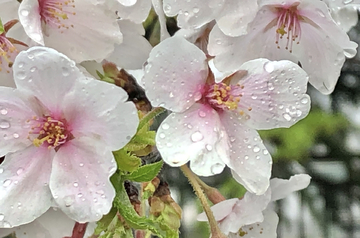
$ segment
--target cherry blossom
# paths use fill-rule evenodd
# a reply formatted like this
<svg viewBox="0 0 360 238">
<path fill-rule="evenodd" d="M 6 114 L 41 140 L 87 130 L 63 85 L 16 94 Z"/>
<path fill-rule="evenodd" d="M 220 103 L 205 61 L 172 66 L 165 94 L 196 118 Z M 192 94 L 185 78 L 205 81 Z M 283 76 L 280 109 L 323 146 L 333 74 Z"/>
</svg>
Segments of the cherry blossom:
<svg viewBox="0 0 360 238">
<path fill-rule="evenodd" d="M 230 37 L 223 34 L 219 28 L 215 26 L 210 34 L 209 44 L 208 48 L 209 54 L 215 56 L 215 66 L 221 71 L 235 71 L 239 68 L 241 64 L 249 60 L 261 57 L 267 58 L 271 60 L 287 59 L 300 64 L 309 76 L 309 82 L 322 93 L 327 94 L 333 91 L 346 57 L 353 57 L 356 53 L 357 44 L 350 41 L 346 34 L 332 19 L 325 3 L 320 1 L 306 0 L 263 0 L 258 2 L 260 8 L 255 18 L 249 25 L 248 30 L 248 34 L 237 37 Z"/>
<path fill-rule="evenodd" d="M 0 80 L 0 85 L 5 86 L 15 87 L 15 85 L 12 74 L 12 70 L 11 68 L 17 54 L 22 50 L 27 48 L 29 41 L 23 29 L 18 21 L 18 16 L 17 11 L 20 4 L 16 1 L 9 0 L 5 0 L 0 3 Z"/>
<path fill-rule="evenodd" d="M 33 47 L 26 51 L 20 52 L 15 61 L 13 68 L 15 81 L 17 89 L 0 87 L 0 135 L 2 139 L 0 143 L 0 156 L 5 156 L 5 160 L 0 166 L 0 227 L 10 227 L 28 223 L 41 215 L 52 206 L 58 207 L 73 220 L 80 222 L 86 222 L 99 220 L 103 214 L 108 213 L 111 207 L 115 192 L 108 178 L 116 171 L 116 164 L 111 151 L 121 148 L 129 141 L 136 131 L 138 119 L 135 107 L 131 102 L 126 102 L 128 96 L 124 90 L 113 85 L 86 77 L 75 67 L 75 63 L 64 55 L 52 49 L 43 47 Z"/>
<path fill-rule="evenodd" d="M 140 24 L 145 21 L 149 14 L 152 4 L 151 5 L 151 0 L 105 0 L 107 5 L 112 9 L 116 11 L 118 17 L 123 20 L 129 20 L 135 23 Z"/>
<path fill-rule="evenodd" d="M 307 115 L 310 107 L 310 100 L 306 93 L 307 75 L 301 68 L 289 61 L 271 62 L 265 59 L 259 59 L 243 64 L 239 70 L 219 83 L 215 82 L 207 64 L 206 56 L 201 50 L 181 37 L 174 36 L 162 42 L 151 50 L 149 59 L 145 69 L 144 81 L 146 93 L 153 106 L 161 106 L 173 111 L 160 125 L 156 138 L 157 147 L 165 162 L 172 166 L 180 166 L 190 161 L 191 169 L 200 176 L 209 176 L 221 173 L 226 164 L 232 171 L 234 178 L 252 192 L 258 194 L 264 193 L 268 187 L 272 161 L 256 130 L 283 127 L 289 127 Z"/>
<path fill-rule="evenodd" d="M 115 12 L 110 11 L 107 5 L 101 1 L 81 0 L 23 0 L 20 5 L 19 10 L 19 19 L 29 37 L 39 44 L 51 47 L 65 54 L 76 62 L 80 62 L 86 60 L 92 60 L 101 61 L 114 50 L 114 44 L 120 44 L 122 40 L 122 36 L 116 21 L 116 17 Z"/>
<path fill-rule="evenodd" d="M 305 174 L 298 174 L 287 180 L 275 178 L 270 181 L 270 186 L 265 194 L 259 196 L 248 192 L 240 199 L 236 198 L 223 201 L 215 205 L 211 208 L 222 232 L 230 238 L 238 238 L 242 237 L 247 238 L 277 238 L 276 230 L 279 219 L 272 207 L 270 203 L 284 198 L 291 193 L 306 188 L 310 182 L 310 176 Z M 198 216 L 198 221 L 208 221 L 204 212 Z"/>
<path fill-rule="evenodd" d="M 50 238 L 71 237 L 75 221 L 72 220 L 62 212 L 57 209 L 50 208 L 49 210 L 29 224 L 22 225 L 14 228 L 0 228 L 0 237 L 3 237 L 12 233 L 15 232 L 17 238 L 32 238 L 39 237 Z M 90 237 L 93 232 L 95 227 L 95 223 L 89 223 L 86 228 L 85 238 Z"/>
<path fill-rule="evenodd" d="M 323 0 L 329 7 L 331 15 L 335 21 L 343 30 L 348 31 L 354 26 L 357 24 L 358 20 L 358 9 L 360 9 L 360 1 L 358 0 Z"/>
<path fill-rule="evenodd" d="M 247 24 L 252 21 L 256 13 L 258 7 L 257 5 L 257 1 L 251 0 L 214 0 L 208 1 L 196 0 L 188 1 L 164 0 L 164 11 L 166 15 L 171 16 L 178 15 L 177 20 L 179 28 L 191 28 L 196 29 L 214 20 L 216 20 L 219 27 L 226 35 L 233 36 L 238 36 L 247 33 Z"/>
</svg>

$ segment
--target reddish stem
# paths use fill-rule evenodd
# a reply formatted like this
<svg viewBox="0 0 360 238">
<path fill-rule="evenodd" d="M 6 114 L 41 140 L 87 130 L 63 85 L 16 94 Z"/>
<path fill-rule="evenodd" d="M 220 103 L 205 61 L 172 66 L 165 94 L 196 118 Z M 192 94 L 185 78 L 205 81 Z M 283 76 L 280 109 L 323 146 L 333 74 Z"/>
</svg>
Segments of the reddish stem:
<svg viewBox="0 0 360 238">
<path fill-rule="evenodd" d="M 87 224 L 89 223 L 80 223 L 76 222 L 73 229 L 72 236 L 70 237 L 63 237 L 66 238 L 84 238 L 85 232 L 86 232 Z"/>
</svg>

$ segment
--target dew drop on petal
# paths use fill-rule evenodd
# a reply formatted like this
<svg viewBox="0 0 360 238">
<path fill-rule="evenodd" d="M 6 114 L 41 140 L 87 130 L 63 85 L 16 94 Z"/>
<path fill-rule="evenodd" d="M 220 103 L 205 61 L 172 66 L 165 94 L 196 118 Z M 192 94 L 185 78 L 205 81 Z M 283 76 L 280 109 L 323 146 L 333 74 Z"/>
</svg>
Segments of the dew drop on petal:
<svg viewBox="0 0 360 238">
<path fill-rule="evenodd" d="M 18 175 L 22 174 L 24 170 L 23 168 L 18 168 L 17 173 L 16 171 L 17 175 Z"/>
<path fill-rule="evenodd" d="M 246 154 L 244 157 L 245 160 L 248 160 L 249 158 L 248 154 L 247 156 Z"/>
<path fill-rule="evenodd" d="M 5 216 L 2 214 L 0 214 L 0 222 L 4 220 Z"/>
<path fill-rule="evenodd" d="M 0 110 L 0 112 L 2 115 L 6 115 L 8 113 L 7 109 L 4 108 Z"/>
<path fill-rule="evenodd" d="M 218 174 L 222 172 L 224 167 L 222 164 L 218 163 L 217 163 L 211 166 L 211 172 L 214 174 Z"/>
<path fill-rule="evenodd" d="M 6 120 L 0 120 L 0 127 L 1 129 L 5 129 L 10 128 L 10 123 Z"/>
<path fill-rule="evenodd" d="M 164 133 L 160 133 L 159 136 L 162 140 L 163 139 L 166 137 Z"/>
<path fill-rule="evenodd" d="M 80 163 L 79 166 L 82 167 L 84 166 L 84 163 Z"/>
<path fill-rule="evenodd" d="M 36 68 L 38 67 L 34 66 L 30 68 L 30 72 L 34 72 L 38 69 Z"/>
<path fill-rule="evenodd" d="M 264 155 L 268 155 L 269 153 L 267 149 L 263 149 L 263 153 Z"/>
<path fill-rule="evenodd" d="M 70 74 L 69 69 L 66 67 L 62 67 L 62 75 L 66 77 L 67 76 Z"/>
<path fill-rule="evenodd" d="M 206 112 L 201 110 L 199 110 L 198 115 L 203 118 L 206 117 Z"/>
<path fill-rule="evenodd" d="M 11 224 L 9 222 L 5 221 L 3 223 L 3 227 L 6 228 L 11 228 Z"/>
<path fill-rule="evenodd" d="M 258 153 L 260 150 L 261 149 L 257 146 L 255 146 L 254 145 L 253 152 Z"/>
<path fill-rule="evenodd" d="M 13 136 L 15 139 L 19 138 L 19 134 L 18 133 L 14 133 Z"/>
<path fill-rule="evenodd" d="M 74 187 L 78 187 L 78 183 L 76 182 L 74 182 L 73 185 Z"/>
<path fill-rule="evenodd" d="M 162 126 L 162 129 L 166 130 L 170 128 L 169 124 L 165 123 L 162 123 L 161 128 Z"/>
<path fill-rule="evenodd" d="M 29 11 L 25 9 L 21 10 L 20 13 L 21 15 L 26 17 L 27 16 L 29 15 Z"/>
<path fill-rule="evenodd" d="M 3 184 L 4 187 L 7 187 L 13 182 L 9 179 L 8 179 L 4 181 Z"/>
<path fill-rule="evenodd" d="M 80 199 L 83 195 L 82 193 L 78 193 L 77 195 Z"/>
<path fill-rule="evenodd" d="M 64 199 L 65 205 L 66 207 L 70 207 L 74 202 L 74 196 L 66 196 Z"/>
<path fill-rule="evenodd" d="M 0 174 L 4 172 L 4 169 L 2 168 L 0 168 Z"/>
<path fill-rule="evenodd" d="M 307 104 L 309 100 L 308 99 L 307 97 L 303 97 L 301 100 L 302 105 L 303 104 Z"/>
<path fill-rule="evenodd" d="M 264 64 L 264 68 L 266 72 L 271 73 L 273 72 L 275 68 L 272 62 L 267 62 Z"/>
<path fill-rule="evenodd" d="M 235 142 L 236 138 L 232 136 L 228 139 L 230 139 L 230 142 Z"/>
<path fill-rule="evenodd" d="M 25 79 L 26 75 L 24 71 L 20 71 L 16 73 L 16 77 L 21 80 Z"/>
<path fill-rule="evenodd" d="M 284 113 L 283 116 L 285 120 L 290 121 L 292 119 L 290 115 L 286 113 Z"/>
<path fill-rule="evenodd" d="M 191 140 L 194 142 L 198 142 L 202 140 L 204 138 L 201 132 L 198 131 L 194 132 L 191 136 Z"/>
<path fill-rule="evenodd" d="M 205 148 L 209 151 L 213 151 L 211 150 L 213 149 L 211 145 L 207 144 L 206 144 Z"/>
</svg>

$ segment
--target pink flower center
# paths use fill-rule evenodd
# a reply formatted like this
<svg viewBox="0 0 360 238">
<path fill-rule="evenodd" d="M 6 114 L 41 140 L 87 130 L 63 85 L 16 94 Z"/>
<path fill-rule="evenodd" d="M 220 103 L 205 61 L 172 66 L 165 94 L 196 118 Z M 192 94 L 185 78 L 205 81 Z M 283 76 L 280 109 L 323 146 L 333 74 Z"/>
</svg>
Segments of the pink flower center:
<svg viewBox="0 0 360 238">
<path fill-rule="evenodd" d="M 229 110 L 238 111 L 241 115 L 245 114 L 243 110 L 239 110 L 240 101 L 242 96 L 242 92 L 244 88 L 244 86 L 238 84 L 234 85 L 228 85 L 224 83 L 213 83 L 209 88 L 205 96 L 205 97 L 207 101 L 214 109 Z M 249 108 L 247 109 L 250 111 L 253 109 Z"/>
<path fill-rule="evenodd" d="M 37 147 L 44 145 L 49 148 L 53 148 L 57 149 L 60 146 L 64 144 L 69 140 L 73 139 L 73 136 L 67 128 L 67 124 L 65 120 L 60 120 L 54 119 L 51 116 L 39 118 L 35 117 L 27 122 L 33 124 L 29 133 L 29 137 L 30 139 L 30 134 L 34 134 L 38 137 L 32 140 L 33 144 Z"/>
<path fill-rule="evenodd" d="M 74 10 L 75 7 L 74 0 L 38 0 L 39 2 L 41 19 L 43 22 L 51 27 L 61 29 L 69 29 L 70 27 L 74 27 L 73 25 L 69 23 L 69 16 L 73 15 L 77 15 L 76 14 Z"/>
<path fill-rule="evenodd" d="M 292 52 L 293 42 L 299 43 L 301 36 L 301 30 L 300 21 L 302 18 L 299 14 L 297 8 L 297 7 L 299 3 L 296 3 L 291 6 L 292 7 L 286 8 L 281 7 L 277 8 L 278 12 L 277 24 L 276 35 L 276 43 L 278 48 L 280 49 L 279 42 L 279 40 L 282 40 L 286 35 L 286 45 L 285 49 L 290 51 L 290 53 Z"/>
</svg>

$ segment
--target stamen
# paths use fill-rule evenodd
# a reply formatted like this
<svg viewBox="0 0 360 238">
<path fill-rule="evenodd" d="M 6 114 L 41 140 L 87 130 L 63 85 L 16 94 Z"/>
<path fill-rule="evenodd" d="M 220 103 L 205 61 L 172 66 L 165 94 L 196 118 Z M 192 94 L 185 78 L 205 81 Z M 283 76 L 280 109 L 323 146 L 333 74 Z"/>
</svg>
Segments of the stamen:
<svg viewBox="0 0 360 238">
<path fill-rule="evenodd" d="M 233 85 L 229 86 L 224 83 L 217 83 L 210 86 L 210 87 L 207 94 L 206 93 L 206 98 L 210 104 L 217 108 L 221 109 L 232 110 L 236 110 L 240 101 L 242 95 L 241 94 L 239 90 L 244 88 L 240 85 Z"/>
</svg>

